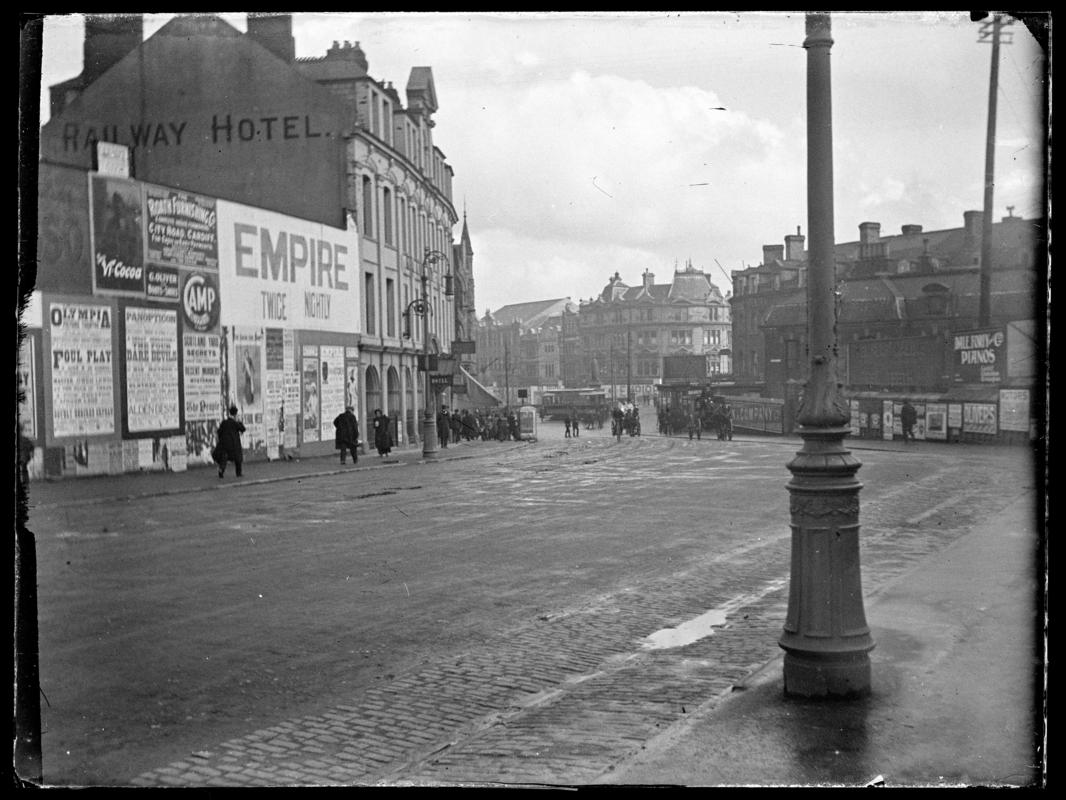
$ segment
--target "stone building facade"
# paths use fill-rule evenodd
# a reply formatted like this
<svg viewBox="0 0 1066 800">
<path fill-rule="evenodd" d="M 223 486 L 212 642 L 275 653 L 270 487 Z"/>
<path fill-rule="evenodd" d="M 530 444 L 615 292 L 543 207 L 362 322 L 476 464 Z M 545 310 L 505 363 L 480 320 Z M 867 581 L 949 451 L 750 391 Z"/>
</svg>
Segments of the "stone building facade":
<svg viewBox="0 0 1066 800">
<path fill-rule="evenodd" d="M 646 269 L 639 286 L 628 286 L 616 272 L 598 296 L 580 304 L 577 323 L 578 335 L 576 347 L 568 340 L 561 371 L 575 386 L 601 385 L 608 388 L 609 397 L 620 400 L 632 397 L 635 402 L 651 404 L 655 396 L 653 387 L 662 377 L 662 357 L 670 355 L 705 355 L 708 377 L 729 374 L 732 368 L 732 328 L 729 300 L 705 273 L 689 264 L 682 269 L 675 269 L 671 284 L 656 284 L 654 274 Z"/>
</svg>

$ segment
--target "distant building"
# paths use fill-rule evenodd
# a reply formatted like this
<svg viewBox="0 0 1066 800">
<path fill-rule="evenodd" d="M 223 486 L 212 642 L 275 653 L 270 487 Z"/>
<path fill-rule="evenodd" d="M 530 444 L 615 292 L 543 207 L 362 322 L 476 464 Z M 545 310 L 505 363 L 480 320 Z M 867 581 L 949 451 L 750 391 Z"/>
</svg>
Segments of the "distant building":
<svg viewBox="0 0 1066 800">
<path fill-rule="evenodd" d="M 954 334 L 977 328 L 982 214 L 967 210 L 962 228 L 925 232 L 920 225 L 905 225 L 899 235 L 881 236 L 878 222 L 861 223 L 859 240 L 835 246 L 839 298 L 837 328 L 845 382 L 851 390 L 944 391 L 961 382 L 954 364 Z M 765 396 L 784 397 L 786 385 L 807 379 L 806 253 L 802 251 L 802 236 L 786 237 L 786 248 L 766 246 L 761 265 L 732 273 L 736 379 L 759 383 Z M 1043 296 L 1037 281 L 1037 264 L 1043 239 L 1043 223 L 1007 215 L 992 229 L 991 328 L 1012 329 L 1019 341 L 1034 335 L 1035 308 Z M 1036 374 L 1032 348 L 1026 356 L 1018 343 L 1014 361 L 1002 366 L 998 382 L 1029 381 Z"/>
<path fill-rule="evenodd" d="M 574 315 L 576 307 L 568 297 L 506 305 L 494 312 L 488 311 L 479 321 L 476 336 L 477 346 L 475 375 L 482 384 L 494 387 L 505 404 L 518 405 L 518 389 L 526 390 L 526 401 L 535 403 L 542 391 L 562 385 L 560 358 L 560 340 L 565 315 Z"/>
<path fill-rule="evenodd" d="M 578 345 L 565 353 L 561 372 L 572 381 L 571 386 L 602 385 L 609 388 L 609 397 L 620 400 L 629 395 L 637 402 L 650 404 L 655 396 L 653 387 L 662 377 L 662 357 L 669 355 L 699 355 L 705 357 L 707 377 L 727 375 L 732 369 L 731 319 L 729 302 L 706 273 L 689 264 L 683 269 L 675 269 L 672 283 L 656 285 L 653 272 L 645 269 L 640 286 L 628 287 L 616 271 L 599 296 L 579 304 Z"/>
</svg>

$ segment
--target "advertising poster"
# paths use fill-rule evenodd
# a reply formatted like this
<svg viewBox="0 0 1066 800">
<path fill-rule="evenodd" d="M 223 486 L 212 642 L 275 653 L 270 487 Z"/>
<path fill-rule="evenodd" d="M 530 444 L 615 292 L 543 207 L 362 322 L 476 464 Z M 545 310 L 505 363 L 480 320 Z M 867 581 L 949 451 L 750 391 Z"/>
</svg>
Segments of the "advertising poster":
<svg viewBox="0 0 1066 800">
<path fill-rule="evenodd" d="M 145 295 L 148 299 L 166 302 L 178 302 L 180 296 L 179 279 L 179 274 L 177 269 L 170 267 L 162 267 L 148 264 L 145 269 Z"/>
<path fill-rule="evenodd" d="M 859 402 L 856 398 L 849 400 L 851 436 L 859 437 L 861 428 L 861 417 L 859 407 Z"/>
<path fill-rule="evenodd" d="M 222 407 L 220 373 L 220 338 L 218 334 L 183 333 L 183 344 L 184 408 L 186 421 L 215 419 L 221 417 Z"/>
<path fill-rule="evenodd" d="M 284 428 L 283 443 L 286 448 L 294 449 L 298 446 L 297 433 L 297 421 L 301 410 L 300 378 L 295 359 L 295 336 L 293 331 L 283 330 L 283 339 L 284 397 L 283 401 L 284 411 Z"/>
<path fill-rule="evenodd" d="M 34 342 L 32 338 L 26 336 L 20 346 L 18 366 L 18 387 L 19 391 L 18 408 L 18 418 L 23 435 L 35 442 L 37 438 L 36 421 L 36 381 L 34 355 Z"/>
<path fill-rule="evenodd" d="M 239 410 L 240 418 L 246 428 L 243 439 L 246 452 L 262 450 L 265 445 L 263 388 L 265 384 L 263 377 L 263 361 L 264 335 L 262 329 L 236 328 L 233 333 L 234 343 L 231 376 L 232 397 Z"/>
<path fill-rule="evenodd" d="M 48 312 L 50 351 L 48 355 L 51 372 L 53 437 L 108 434 L 115 433 L 112 352 L 112 311 L 109 306 L 55 302 L 50 304 Z"/>
<path fill-rule="evenodd" d="M 952 404 L 948 404 L 947 421 L 949 430 L 954 429 L 961 429 L 962 425 L 962 404 L 950 403 Z"/>
<path fill-rule="evenodd" d="M 946 440 L 948 435 L 947 414 L 947 405 L 940 403 L 930 403 L 925 405 L 925 438 L 933 440 Z"/>
<path fill-rule="evenodd" d="M 1006 338 L 1003 330 L 999 328 L 956 332 L 953 337 L 953 344 L 956 381 L 966 383 L 998 383 L 1005 377 L 1006 355 Z"/>
<path fill-rule="evenodd" d="M 211 463 L 210 453 L 223 412 L 223 400 L 221 390 L 221 340 L 218 334 L 187 333 L 183 333 L 183 355 L 185 438 L 188 463 Z"/>
<path fill-rule="evenodd" d="M 125 348 L 127 429 L 132 433 L 176 429 L 180 428 L 179 399 L 179 368 L 177 334 L 177 310 L 129 307 L 125 311 Z"/>
<path fill-rule="evenodd" d="M 358 378 L 359 370 L 358 362 L 346 359 L 345 364 L 345 406 L 351 406 L 354 410 L 356 416 L 361 422 L 362 418 L 359 400 Z"/>
<path fill-rule="evenodd" d="M 344 347 L 324 345 L 320 349 L 320 370 L 321 374 L 320 389 L 320 419 L 321 441 L 327 441 L 334 438 L 333 419 L 344 410 L 346 380 L 344 356 Z"/>
<path fill-rule="evenodd" d="M 143 222 L 141 188 L 140 184 L 126 179 L 90 174 L 91 221 L 94 291 L 143 296 L 145 291 Z"/>
<path fill-rule="evenodd" d="M 1028 432 L 1030 428 L 1029 395 L 1029 389 L 1002 389 L 999 393 L 999 428 L 1004 431 L 1013 431 Z"/>
<path fill-rule="evenodd" d="M 186 328 L 201 332 L 216 330 L 219 322 L 220 312 L 220 300 L 217 276 L 211 273 L 192 271 L 183 271 L 180 295 L 182 310 Z"/>
<path fill-rule="evenodd" d="M 301 406 L 303 437 L 304 442 L 316 442 L 320 440 L 319 372 L 319 361 L 317 353 L 317 347 L 304 347 L 302 353 L 302 395 Z"/>
<path fill-rule="evenodd" d="M 357 232 L 332 227 L 248 206 L 219 200 L 217 204 L 220 289 L 227 299 L 223 313 L 223 323 L 282 328 L 350 333 L 360 330 L 360 286 L 358 236 Z"/>
<path fill-rule="evenodd" d="M 215 199 L 201 196 L 170 188 L 146 185 L 145 192 L 147 243 L 147 259 L 158 263 L 205 269 L 218 270 L 217 212 Z"/>
<path fill-rule="evenodd" d="M 266 446 L 268 459 L 275 459 L 279 457 L 279 447 L 283 446 L 284 428 L 284 400 L 283 373 L 279 370 L 266 370 L 265 407 Z"/>
<path fill-rule="evenodd" d="M 279 456 L 279 447 L 283 446 L 284 426 L 284 333 L 282 329 L 266 328 L 265 334 L 265 414 L 267 457 L 273 460 Z"/>
<path fill-rule="evenodd" d="M 895 427 L 899 423 L 897 422 L 894 426 L 893 401 L 886 400 L 882 402 L 882 438 L 885 440 L 891 440 L 896 432 Z M 898 432 L 901 433 L 901 427 Z"/>
<path fill-rule="evenodd" d="M 962 428 L 965 433 L 988 434 L 993 435 L 997 433 L 997 416 L 995 403 L 977 403 L 965 402 L 962 408 Z"/>
</svg>

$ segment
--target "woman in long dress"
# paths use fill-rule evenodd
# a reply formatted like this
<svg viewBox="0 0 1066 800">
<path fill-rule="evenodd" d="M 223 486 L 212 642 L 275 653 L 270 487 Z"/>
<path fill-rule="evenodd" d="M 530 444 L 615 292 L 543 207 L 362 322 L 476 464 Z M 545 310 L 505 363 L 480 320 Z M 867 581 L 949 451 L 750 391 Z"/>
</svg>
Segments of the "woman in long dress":
<svg viewBox="0 0 1066 800">
<path fill-rule="evenodd" d="M 390 421 L 389 417 L 382 413 L 381 409 L 375 409 L 373 422 L 375 446 L 379 454 L 379 457 L 383 457 L 391 452 L 392 444 Z"/>
</svg>

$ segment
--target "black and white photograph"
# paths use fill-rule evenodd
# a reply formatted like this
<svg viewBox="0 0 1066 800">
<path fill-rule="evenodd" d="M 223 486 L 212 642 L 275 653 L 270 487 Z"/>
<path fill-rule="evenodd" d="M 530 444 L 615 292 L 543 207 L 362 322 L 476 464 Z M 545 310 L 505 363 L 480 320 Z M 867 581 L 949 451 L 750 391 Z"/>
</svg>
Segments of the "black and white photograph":
<svg viewBox="0 0 1066 800">
<path fill-rule="evenodd" d="M 1047 788 L 1052 13 L 1048 11 L 447 11 L 19 13 L 19 189 L 12 618 L 13 782 L 16 788 L 217 789 L 240 788 Z"/>
</svg>

